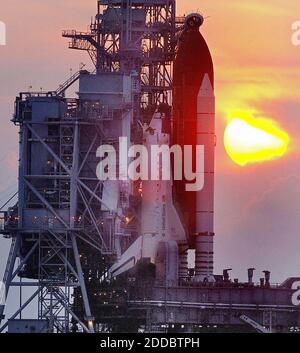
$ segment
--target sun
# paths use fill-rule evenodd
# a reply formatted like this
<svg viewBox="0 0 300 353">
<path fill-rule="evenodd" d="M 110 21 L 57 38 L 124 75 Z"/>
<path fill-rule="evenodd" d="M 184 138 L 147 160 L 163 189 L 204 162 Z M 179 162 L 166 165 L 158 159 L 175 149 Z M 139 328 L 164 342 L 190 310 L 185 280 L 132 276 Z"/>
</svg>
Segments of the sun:
<svg viewBox="0 0 300 353">
<path fill-rule="evenodd" d="M 245 166 L 251 163 L 257 163 L 277 159 L 283 156 L 287 152 L 290 140 L 288 134 L 281 129 L 276 123 L 269 119 L 259 118 L 258 119 L 254 118 L 248 113 L 238 113 L 233 116 L 225 130 L 224 137 L 224 143 L 226 151 L 230 158 L 237 164 L 241 166 Z"/>
</svg>

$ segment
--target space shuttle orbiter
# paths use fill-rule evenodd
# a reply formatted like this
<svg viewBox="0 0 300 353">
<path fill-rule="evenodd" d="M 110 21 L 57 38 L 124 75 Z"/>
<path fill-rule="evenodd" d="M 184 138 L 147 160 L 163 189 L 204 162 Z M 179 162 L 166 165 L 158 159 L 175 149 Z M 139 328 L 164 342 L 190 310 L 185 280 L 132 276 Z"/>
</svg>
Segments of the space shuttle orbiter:
<svg viewBox="0 0 300 353">
<path fill-rule="evenodd" d="M 195 273 L 194 280 L 198 282 L 214 282 L 213 267 L 214 221 L 214 184 L 215 162 L 215 147 L 216 143 L 215 126 L 214 68 L 212 58 L 208 47 L 199 29 L 204 20 L 201 15 L 193 13 L 187 16 L 179 38 L 177 54 L 174 64 L 173 81 L 173 103 L 172 126 L 170 130 L 166 132 L 164 128 L 164 114 L 160 112 L 155 113 L 148 129 L 144 129 L 145 145 L 149 148 L 154 144 L 164 144 L 180 146 L 183 150 L 185 146 L 196 146 L 200 145 L 204 147 L 204 169 L 203 173 L 204 185 L 203 190 L 191 192 L 186 190 L 185 186 L 189 181 L 185 179 L 171 181 L 143 182 L 142 212 L 141 219 L 141 235 L 129 248 L 112 267 L 109 272 L 112 277 L 122 273 L 133 267 L 140 259 L 147 258 L 153 263 L 157 265 L 162 256 L 169 257 L 165 260 L 169 268 L 176 267 L 177 274 L 169 273 L 168 277 L 186 278 L 188 265 L 187 260 L 187 249 L 195 249 Z M 193 170 L 196 164 L 196 159 L 192 158 Z"/>
<path fill-rule="evenodd" d="M 180 257 L 180 249 L 185 248 L 181 256 L 186 257 L 187 243 L 186 231 L 173 202 L 173 184 L 172 180 L 142 180 L 142 186 L 141 227 L 141 234 L 131 246 L 125 251 L 114 265 L 109 270 L 109 277 L 115 277 L 127 271 L 132 268 L 142 259 L 148 259 L 150 263 L 157 264 L 158 258 L 164 256 L 168 257 L 168 263 L 166 266 L 170 267 L 170 271 L 166 271 L 167 279 L 177 281 L 178 275 Z M 170 146 L 170 130 L 166 128 L 166 115 L 158 111 L 154 115 L 149 125 L 143 125 L 144 135 L 144 144 L 150 157 L 151 154 L 151 146 Z M 185 258 L 180 260 L 185 269 L 187 269 L 187 260 Z M 158 170 L 162 170 L 162 160 L 159 160 Z M 150 158 L 148 161 L 150 170 L 151 166 Z M 171 169 L 171 162 L 169 168 Z"/>
</svg>

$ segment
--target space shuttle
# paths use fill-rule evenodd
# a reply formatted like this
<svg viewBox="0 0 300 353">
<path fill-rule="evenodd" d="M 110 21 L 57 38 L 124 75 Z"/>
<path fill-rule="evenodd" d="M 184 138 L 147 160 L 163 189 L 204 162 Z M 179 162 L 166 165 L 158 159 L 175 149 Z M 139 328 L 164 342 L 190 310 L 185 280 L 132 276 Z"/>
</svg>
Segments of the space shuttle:
<svg viewBox="0 0 300 353">
<path fill-rule="evenodd" d="M 186 17 L 185 24 L 180 35 L 176 59 L 174 64 L 173 81 L 173 105 L 172 120 L 170 124 L 166 124 L 167 115 L 158 108 L 149 125 L 143 128 L 145 146 L 149 152 L 152 145 L 179 145 L 182 149 L 186 146 L 204 145 L 204 188 L 199 191 L 187 191 L 185 187 L 189 181 L 185 180 L 150 180 L 142 182 L 141 231 L 140 235 L 109 270 L 108 277 L 113 278 L 135 267 L 140 261 L 147 260 L 157 268 L 156 277 L 169 281 L 176 281 L 188 278 L 188 250 L 195 250 L 195 268 L 193 281 L 204 283 L 215 281 L 213 269 L 214 217 L 214 183 L 216 138 L 215 133 L 215 107 L 213 62 L 207 45 L 199 30 L 204 21 L 201 15 L 194 13 Z M 196 162 L 193 158 L 192 164 L 194 168 Z"/>
<path fill-rule="evenodd" d="M 178 277 L 179 265 L 178 267 L 179 248 L 187 247 L 187 243 L 186 232 L 177 210 L 174 205 L 173 196 L 173 184 L 172 180 L 143 180 L 142 185 L 141 226 L 141 234 L 131 246 L 125 251 L 114 265 L 109 269 L 109 277 L 115 277 L 133 268 L 143 259 L 148 259 L 150 263 L 156 265 L 159 261 L 163 263 L 165 258 L 168 258 L 165 269 L 157 272 L 161 274 L 164 273 L 168 281 L 176 281 Z M 154 115 L 149 125 L 145 124 L 143 127 L 144 143 L 149 155 L 151 155 L 151 146 L 157 146 L 170 145 L 170 131 L 166 127 L 168 125 L 166 116 L 162 111 L 157 111 Z M 162 161 L 160 158 L 158 170 L 162 171 Z M 187 268 L 185 259 L 183 267 Z M 151 161 L 148 160 L 150 170 Z"/>
</svg>

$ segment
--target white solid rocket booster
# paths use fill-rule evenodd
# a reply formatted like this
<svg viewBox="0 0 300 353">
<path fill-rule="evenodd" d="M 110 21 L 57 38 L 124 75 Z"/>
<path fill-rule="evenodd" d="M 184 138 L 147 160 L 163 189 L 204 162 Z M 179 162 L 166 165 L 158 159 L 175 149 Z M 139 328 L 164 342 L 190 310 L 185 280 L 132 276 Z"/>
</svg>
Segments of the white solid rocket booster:
<svg viewBox="0 0 300 353">
<path fill-rule="evenodd" d="M 197 193 L 196 200 L 196 242 L 195 271 L 196 281 L 206 282 L 214 282 L 213 270 L 214 212 L 214 192 L 215 152 L 216 139 L 215 134 L 215 103 L 214 90 L 208 74 L 205 74 L 197 98 L 197 145 L 203 145 L 205 157 L 204 164 L 204 187 L 201 191 Z"/>
</svg>

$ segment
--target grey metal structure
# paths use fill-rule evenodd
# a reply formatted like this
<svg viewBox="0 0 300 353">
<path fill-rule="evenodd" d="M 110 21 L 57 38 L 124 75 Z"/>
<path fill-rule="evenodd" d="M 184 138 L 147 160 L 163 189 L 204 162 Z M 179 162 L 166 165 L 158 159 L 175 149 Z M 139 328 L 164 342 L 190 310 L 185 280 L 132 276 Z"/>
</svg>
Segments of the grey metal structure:
<svg viewBox="0 0 300 353">
<path fill-rule="evenodd" d="M 91 117 L 73 116 L 75 102 L 63 98 L 51 92 L 44 94 L 26 93 L 17 98 L 14 122 L 20 126 L 20 148 L 19 193 L 17 206 L 9 211 L 4 229 L 5 233 L 12 238 L 11 250 L 4 279 L 7 297 L 9 286 L 16 285 L 13 281 L 16 276 L 31 278 L 32 282 L 25 281 L 17 285 L 38 287 L 35 293 L 39 304 L 38 313 L 39 319 L 48 319 L 50 331 L 64 332 L 69 330 L 70 316 L 77 320 L 70 308 L 72 288 L 80 286 L 85 305 L 86 322 L 90 322 L 90 329 L 82 323 L 83 330 L 92 331 L 92 318 L 86 291 L 78 247 L 79 239 L 102 253 L 113 253 L 109 235 L 105 240 L 100 225 L 94 221 L 100 217 L 100 208 L 93 208 L 96 199 L 100 204 L 101 200 L 97 193 L 99 182 L 92 172 L 95 162 L 95 149 L 102 136 L 100 128 Z M 21 263 L 15 269 L 17 256 Z"/>
<path fill-rule="evenodd" d="M 35 288 L 32 296 L 22 303 L 19 310 L 0 328 L 2 332 L 32 302 L 37 299 L 38 305 L 38 319 L 47 321 L 47 332 L 70 332 L 74 326 L 79 325 L 81 331 L 94 332 L 93 318 L 86 286 L 88 282 L 99 279 L 125 244 L 135 239 L 137 226 L 134 221 L 129 225 L 126 220 L 129 212 L 134 213 L 129 200 L 136 197 L 134 187 L 128 183 L 100 182 L 96 176 L 97 163 L 96 150 L 102 144 L 116 145 L 120 136 L 139 137 L 138 121 L 148 120 L 159 102 L 169 102 L 171 91 L 171 67 L 175 52 L 175 1 L 107 1 L 97 1 L 97 13 L 89 33 L 64 31 L 63 36 L 71 39 L 70 48 L 88 51 L 96 69 L 92 74 L 82 69 L 70 78 L 55 91 L 47 92 L 23 92 L 16 100 L 13 122 L 20 127 L 20 154 L 18 204 L 5 213 L 3 234 L 13 240 L 4 279 L 6 298 L 11 286 Z M 84 307 L 84 319 L 79 318 L 72 309 L 72 294 L 79 288 Z M 78 99 L 65 99 L 65 91 L 79 79 Z M 5 306 L 1 305 L 0 316 L 3 320 Z M 27 279 L 21 282 L 14 281 L 17 276 Z"/>
<path fill-rule="evenodd" d="M 182 283 L 177 286 L 169 286 L 164 283 L 156 283 L 155 287 L 139 288 L 132 288 L 132 296 L 129 301 L 129 310 L 133 316 L 147 319 L 142 321 L 147 332 L 153 332 L 157 330 L 164 332 L 211 332 L 247 332 L 252 330 L 252 324 L 246 321 L 245 317 L 249 318 L 270 332 L 289 332 L 293 329 L 298 332 L 300 321 L 300 310 L 292 304 L 291 299 L 292 292 L 290 288 L 284 286 L 262 286 L 246 283 L 223 283 L 213 286 L 196 286 L 192 283 Z"/>
<path fill-rule="evenodd" d="M 83 50 L 88 52 L 95 66 L 97 74 L 104 73 L 120 73 L 131 76 L 133 80 L 132 85 L 136 90 L 136 96 L 133 101 L 136 112 L 139 116 L 140 104 L 145 109 L 151 109 L 161 102 L 170 103 L 172 84 L 171 69 L 175 54 L 176 42 L 175 38 L 176 30 L 176 2 L 172 0 L 106 0 L 98 1 L 97 14 L 95 20 L 91 25 L 88 33 L 73 31 L 63 31 L 63 36 L 72 40 L 69 44 L 70 49 Z"/>
</svg>

